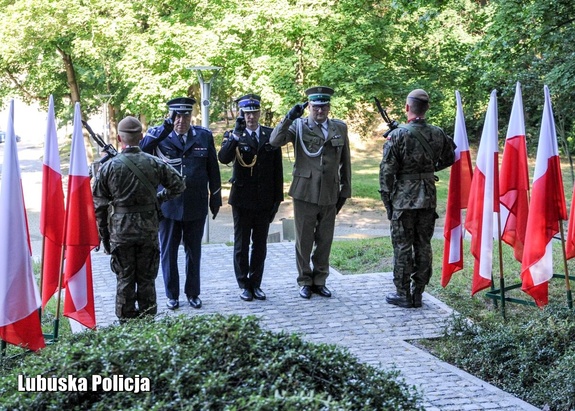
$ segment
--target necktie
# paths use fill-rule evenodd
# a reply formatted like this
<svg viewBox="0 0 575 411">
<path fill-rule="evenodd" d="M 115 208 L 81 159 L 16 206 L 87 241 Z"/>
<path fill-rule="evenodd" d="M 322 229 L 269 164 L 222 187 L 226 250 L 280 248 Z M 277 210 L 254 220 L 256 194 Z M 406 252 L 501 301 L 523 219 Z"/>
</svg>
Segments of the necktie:
<svg viewBox="0 0 575 411">
<path fill-rule="evenodd" d="M 327 126 L 323 123 L 317 123 L 317 124 L 321 131 L 325 139 L 328 135 L 327 130 Z"/>
<path fill-rule="evenodd" d="M 259 141 L 257 137 L 257 135 L 255 131 L 252 131 L 251 136 L 252 139 L 255 144 L 258 145 Z"/>
<path fill-rule="evenodd" d="M 183 134 L 179 134 L 178 137 L 179 141 L 181 142 L 182 146 L 186 146 L 185 145 L 184 135 Z"/>
</svg>

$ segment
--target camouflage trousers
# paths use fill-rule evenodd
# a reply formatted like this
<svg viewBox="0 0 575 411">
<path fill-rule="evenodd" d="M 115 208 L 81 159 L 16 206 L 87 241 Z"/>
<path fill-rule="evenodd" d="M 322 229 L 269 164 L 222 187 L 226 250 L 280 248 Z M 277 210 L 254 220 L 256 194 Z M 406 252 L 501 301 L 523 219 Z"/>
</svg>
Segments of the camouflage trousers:
<svg viewBox="0 0 575 411">
<path fill-rule="evenodd" d="M 123 244 L 111 244 L 111 269 L 116 274 L 117 280 L 116 307 L 116 315 L 121 320 L 135 318 L 144 315 L 156 315 L 157 309 L 155 281 L 158 273 L 159 263 L 159 246 L 157 241 Z"/>
<path fill-rule="evenodd" d="M 435 209 L 416 209 L 412 210 L 394 210 L 391 222 L 391 237 L 394 250 L 394 283 L 398 292 L 409 293 L 412 280 L 413 288 L 421 293 L 430 280 L 432 272 L 432 256 L 431 241 L 437 216 Z"/>
</svg>

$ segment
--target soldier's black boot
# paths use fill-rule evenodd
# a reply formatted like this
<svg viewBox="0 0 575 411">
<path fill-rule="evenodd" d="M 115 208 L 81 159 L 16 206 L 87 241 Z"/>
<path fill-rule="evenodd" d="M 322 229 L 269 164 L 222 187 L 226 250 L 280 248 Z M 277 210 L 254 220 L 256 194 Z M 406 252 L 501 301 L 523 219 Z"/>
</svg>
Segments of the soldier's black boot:
<svg viewBox="0 0 575 411">
<path fill-rule="evenodd" d="M 412 303 L 412 307 L 414 308 L 418 308 L 422 307 L 422 294 L 425 288 L 421 287 L 413 287 L 411 290 Z"/>
<path fill-rule="evenodd" d="M 410 293 L 408 292 L 396 291 L 398 292 L 387 294 L 386 298 L 386 302 L 393 305 L 396 305 L 403 308 L 411 308 L 413 305 L 412 299 Z"/>
</svg>

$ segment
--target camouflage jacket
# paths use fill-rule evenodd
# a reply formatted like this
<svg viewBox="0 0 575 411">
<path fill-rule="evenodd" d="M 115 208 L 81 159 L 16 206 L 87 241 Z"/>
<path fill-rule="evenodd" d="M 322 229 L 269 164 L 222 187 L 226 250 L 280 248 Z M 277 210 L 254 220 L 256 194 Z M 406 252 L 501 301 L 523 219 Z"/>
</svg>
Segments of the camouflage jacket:
<svg viewBox="0 0 575 411">
<path fill-rule="evenodd" d="M 425 119 L 416 119 L 407 126 L 403 125 L 391 132 L 383 147 L 383 156 L 380 166 L 380 190 L 384 203 L 389 202 L 395 210 L 436 208 L 436 192 L 434 172 L 449 166 L 455 161 L 455 145 L 452 139 L 447 136 L 441 128 L 427 124 Z M 430 153 L 408 128 L 411 128 L 427 141 L 431 149 Z"/>
<path fill-rule="evenodd" d="M 165 187 L 154 197 L 150 190 L 127 165 L 122 162 L 118 156 L 111 159 L 101 167 L 93 187 L 93 195 L 97 222 L 101 238 L 109 233 L 111 243 L 126 243 L 143 240 L 152 240 L 157 241 L 159 226 L 159 219 L 156 204 L 175 197 L 184 191 L 185 185 L 183 177 L 171 166 L 156 157 L 142 152 L 139 147 L 128 147 L 119 155 L 124 155 L 138 167 L 147 178 L 153 187 L 161 186 Z"/>
</svg>

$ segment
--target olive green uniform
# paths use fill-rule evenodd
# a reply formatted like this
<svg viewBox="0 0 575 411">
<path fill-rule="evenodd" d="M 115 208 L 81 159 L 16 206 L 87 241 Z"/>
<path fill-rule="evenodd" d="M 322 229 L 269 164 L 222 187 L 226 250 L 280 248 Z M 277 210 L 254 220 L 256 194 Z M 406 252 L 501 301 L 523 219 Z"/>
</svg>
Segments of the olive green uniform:
<svg viewBox="0 0 575 411">
<path fill-rule="evenodd" d="M 327 138 L 311 117 L 298 119 L 293 121 L 286 116 L 271 133 L 270 144 L 276 147 L 282 146 L 290 142 L 294 145 L 295 159 L 293 170 L 293 178 L 289 192 L 294 201 L 294 215 L 296 235 L 296 258 L 298 273 L 297 281 L 300 286 L 309 285 L 324 285 L 329 274 L 329 257 L 333 238 L 338 198 L 351 198 L 351 168 L 350 151 L 347 127 L 343 121 L 329 118 L 327 122 Z"/>
</svg>

